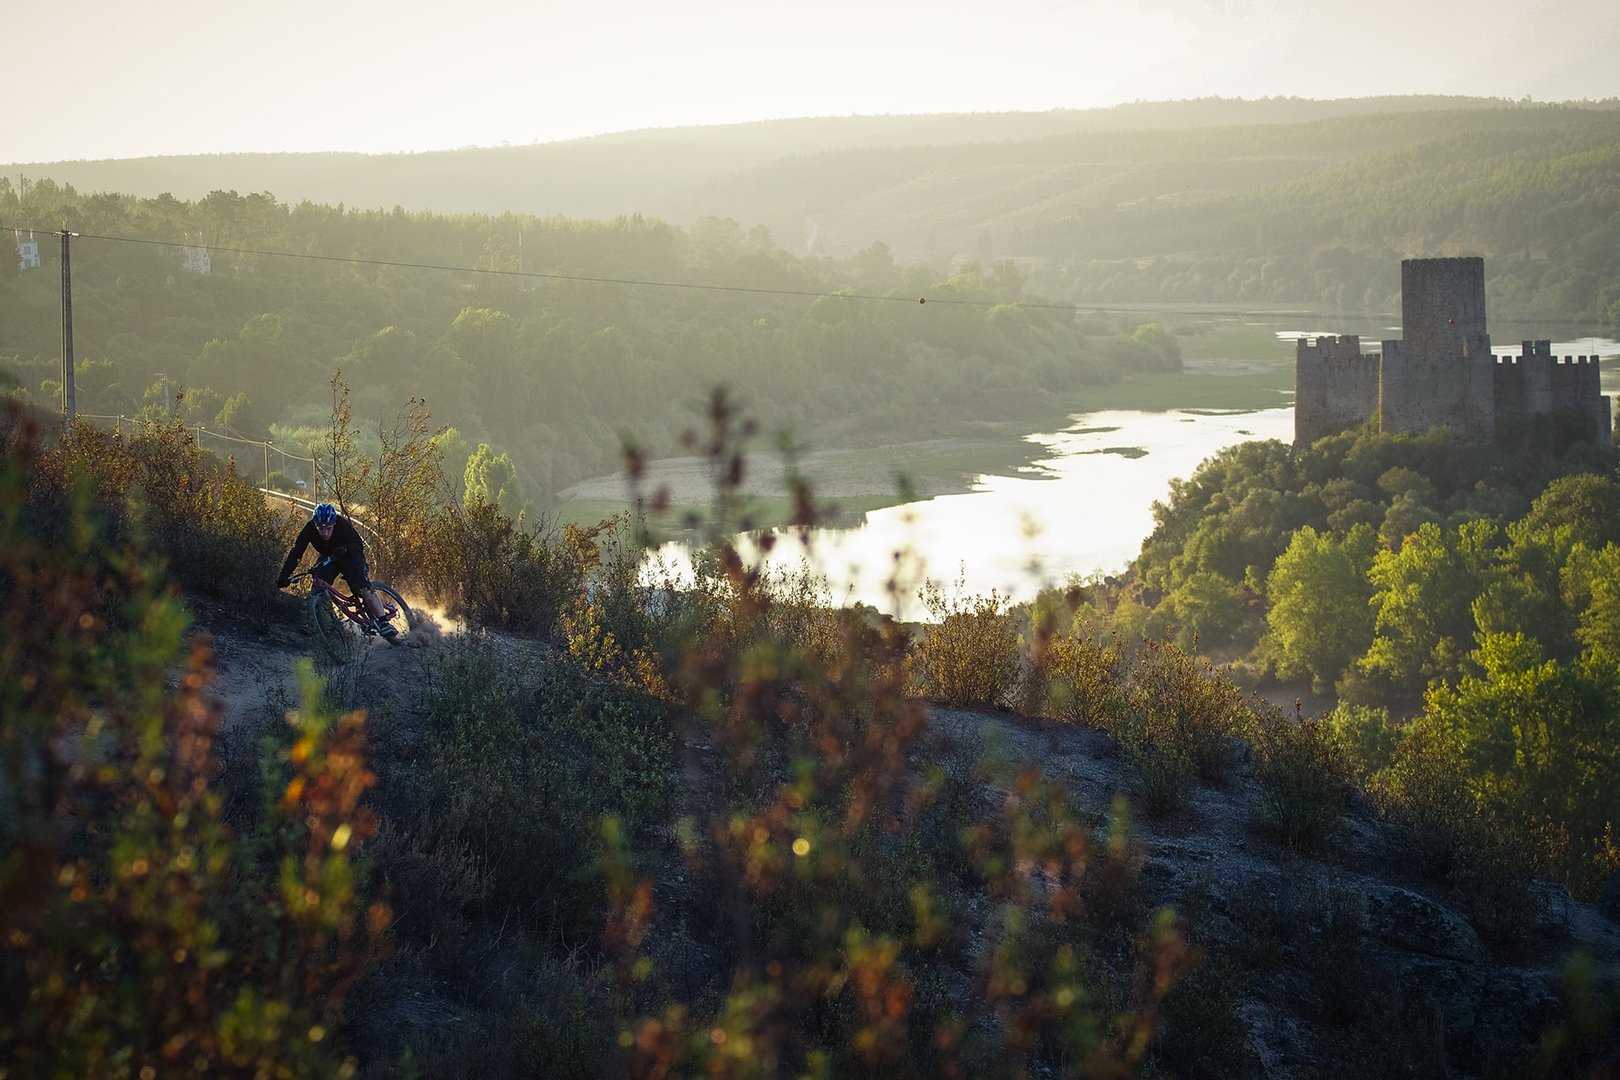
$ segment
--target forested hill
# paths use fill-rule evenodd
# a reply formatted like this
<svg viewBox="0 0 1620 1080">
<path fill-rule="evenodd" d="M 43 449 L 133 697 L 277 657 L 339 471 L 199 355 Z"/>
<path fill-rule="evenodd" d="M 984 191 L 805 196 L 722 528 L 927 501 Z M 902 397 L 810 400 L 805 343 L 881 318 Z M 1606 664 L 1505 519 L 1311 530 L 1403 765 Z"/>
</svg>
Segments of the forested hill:
<svg viewBox="0 0 1620 1080">
<path fill-rule="evenodd" d="M 1398 282 L 1389 269 L 1406 255 L 1484 254 L 1495 316 L 1620 323 L 1620 111 L 1613 102 L 1548 105 L 1433 97 L 1144 103 L 1104 110 L 925 116 L 824 118 L 625 133 L 563 143 L 388 156 L 336 154 L 236 155 L 8 166 L 6 172 L 78 188 L 194 198 L 215 190 L 274 193 L 277 199 L 349 206 L 598 217 L 640 213 L 685 226 L 711 215 L 765 228 L 788 253 L 848 256 L 881 241 L 897 258 L 944 268 L 962 260 L 1016 260 L 1040 294 L 1081 304 L 1160 302 L 1290 303 L 1359 312 L 1395 310 Z"/>
<path fill-rule="evenodd" d="M 1079 323 L 1066 306 L 1034 304 L 1013 264 L 945 271 L 898 263 L 879 249 L 850 260 L 794 257 L 762 231 L 709 217 L 686 229 L 639 216 L 607 220 L 362 211 L 218 191 L 198 201 L 85 194 L 41 180 L 22 197 L 0 188 L 0 224 L 72 228 L 77 410 L 104 416 L 178 417 L 309 456 L 331 424 L 333 371 L 340 368 L 354 388 L 354 418 L 369 432 L 415 397 L 425 397 L 434 422 L 458 429 L 451 476 L 483 445 L 517 480 L 501 486 L 536 510 L 568 484 L 618 468 L 626 436 L 651 455 L 675 453 L 712 387 L 727 386 L 766 432 L 788 430 L 815 447 L 950 436 L 981 421 L 1060 416 L 1077 407 L 1082 387 L 1180 363 L 1173 337 L 1135 324 Z M 0 260 L 0 388 L 54 407 L 60 399 L 61 312 L 56 238 L 46 233 L 41 266 L 21 272 L 15 260 Z M 210 273 L 186 272 L 182 252 L 201 235 L 213 246 Z"/>
</svg>

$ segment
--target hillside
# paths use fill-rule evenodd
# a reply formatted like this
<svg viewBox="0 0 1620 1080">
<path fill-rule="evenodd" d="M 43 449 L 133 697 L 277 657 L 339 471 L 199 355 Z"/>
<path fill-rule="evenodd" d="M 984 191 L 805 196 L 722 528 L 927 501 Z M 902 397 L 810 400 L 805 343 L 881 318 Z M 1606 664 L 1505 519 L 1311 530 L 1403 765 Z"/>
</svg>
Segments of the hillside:
<svg viewBox="0 0 1620 1080">
<path fill-rule="evenodd" d="M 1327 845 L 1295 847 L 1265 827 L 1267 794 L 1252 754 L 1240 747 L 1229 771 L 1197 784 L 1182 810 L 1168 816 L 1129 814 L 1131 864 L 1144 910 L 1170 908 L 1202 955 L 1200 963 L 1164 1007 L 1165 1031 L 1153 1054 L 1158 1075 L 1304 1078 L 1334 1066 L 1346 1076 L 1410 1075 L 1497 1076 L 1560 1025 L 1569 962 L 1579 954 L 1600 971 L 1620 971 L 1620 900 L 1608 896 L 1602 905 L 1574 902 L 1559 885 L 1537 884 L 1511 948 L 1482 940 L 1446 884 L 1423 870 L 1410 849 L 1410 839 L 1357 799 Z M 1100 825 L 1117 818 L 1119 798 L 1140 806 L 1140 781 L 1124 748 L 1103 732 L 1047 719 L 934 705 L 907 764 L 913 786 L 922 787 L 931 770 L 969 768 L 973 791 L 959 795 L 987 817 L 1027 797 L 1036 774 L 1052 782 L 1075 813 Z M 338 698 L 366 706 L 376 716 L 371 753 L 397 771 L 388 783 L 411 784 L 407 759 L 432 723 L 435 688 L 475 642 L 430 620 L 406 648 L 371 640 L 352 668 L 330 671 Z M 301 606 L 287 599 L 261 627 L 219 611 L 199 623 L 219 662 L 213 690 L 222 707 L 226 747 L 240 747 L 271 737 L 293 699 L 291 672 L 314 647 L 303 626 Z M 457 1025 L 489 1022 L 481 992 L 419 988 L 395 964 L 381 970 L 357 1023 L 375 1052 L 411 1043 L 434 1045 Z M 702 779 L 717 774 L 717 746 L 689 731 L 676 757 L 684 763 L 679 799 L 701 819 Z M 478 636 L 506 666 L 557 663 L 550 650 L 502 634 Z M 672 903 L 686 874 L 677 864 L 650 868 L 663 903 Z"/>
<path fill-rule="evenodd" d="M 351 492 L 356 503 L 394 513 L 373 572 L 460 613 L 474 632 L 447 632 L 439 619 L 398 647 L 369 642 L 354 664 L 312 667 L 301 601 L 270 586 L 294 526 L 175 424 L 117 436 L 79 424 L 56 436 L 13 407 L 0 425 L 0 674 L 7 707 L 0 716 L 0 1058 L 20 1076 L 116 1074 L 108 1061 L 200 1061 L 199 1071 L 361 1077 L 882 1075 L 886 1076 L 1604 1076 L 1620 1058 L 1620 945 L 1611 841 L 1570 889 L 1536 875 L 1537 848 L 1594 837 L 1528 799 L 1540 775 L 1584 812 L 1611 804 L 1612 731 L 1575 745 L 1593 782 L 1565 786 L 1563 731 L 1516 722 L 1543 713 L 1517 668 L 1498 687 L 1511 738 L 1486 731 L 1502 771 L 1481 779 L 1446 731 L 1448 690 L 1397 736 L 1269 706 L 1207 661 L 1166 641 L 1098 639 L 1077 624 L 1083 589 L 1019 613 L 991 599 L 923 598 L 935 622 L 905 626 L 868 610 L 827 608 L 811 583 L 761 574 L 722 541 L 689 589 L 649 589 L 638 581 L 639 547 L 622 524 L 538 540 L 486 502 L 445 500 L 425 431 L 391 450 Z M 1614 717 L 1620 666 L 1600 646 L 1560 711 Z M 713 460 L 731 462 L 737 433 L 716 414 Z M 1524 643 L 1495 649 L 1522 668 Z"/>
</svg>

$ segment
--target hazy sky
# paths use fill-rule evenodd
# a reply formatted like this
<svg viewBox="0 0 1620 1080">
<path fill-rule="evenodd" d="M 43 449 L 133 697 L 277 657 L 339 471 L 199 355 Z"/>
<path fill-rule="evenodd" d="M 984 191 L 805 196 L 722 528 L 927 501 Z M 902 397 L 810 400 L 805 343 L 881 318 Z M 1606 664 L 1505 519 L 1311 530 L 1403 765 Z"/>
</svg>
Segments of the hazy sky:
<svg viewBox="0 0 1620 1080">
<path fill-rule="evenodd" d="M 781 117 L 1083 108 L 1136 100 L 1294 95 L 1320 98 L 1392 93 L 1443 93 L 1555 100 L 1620 97 L 1620 4 L 1613 0 L 979 0 L 819 0 L 790 4 L 769 0 L 596 0 L 587 4 L 548 0 L 286 0 L 273 4 L 216 0 L 0 0 L 8 42 L 9 109 L 0 131 L 0 163 L 202 152 L 305 150 L 388 152 L 552 141 L 612 131 Z"/>
</svg>

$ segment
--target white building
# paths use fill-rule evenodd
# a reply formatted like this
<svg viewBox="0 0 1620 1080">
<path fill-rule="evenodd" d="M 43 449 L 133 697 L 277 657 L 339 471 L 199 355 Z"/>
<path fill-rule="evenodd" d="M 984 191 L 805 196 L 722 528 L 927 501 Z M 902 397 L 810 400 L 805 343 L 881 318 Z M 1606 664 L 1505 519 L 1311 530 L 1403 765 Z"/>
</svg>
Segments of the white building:
<svg viewBox="0 0 1620 1080">
<path fill-rule="evenodd" d="M 15 234 L 17 252 L 19 257 L 18 270 L 23 271 L 41 267 L 38 242 L 34 238 L 32 231 L 25 240 L 19 230 Z"/>
</svg>

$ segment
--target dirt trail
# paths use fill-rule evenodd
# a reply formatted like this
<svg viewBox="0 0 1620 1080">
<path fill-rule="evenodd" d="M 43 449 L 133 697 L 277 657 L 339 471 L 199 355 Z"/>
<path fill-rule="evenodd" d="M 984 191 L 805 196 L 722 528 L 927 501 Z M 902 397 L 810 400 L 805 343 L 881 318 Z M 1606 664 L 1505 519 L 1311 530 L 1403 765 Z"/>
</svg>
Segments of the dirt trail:
<svg viewBox="0 0 1620 1080">
<path fill-rule="evenodd" d="M 278 718 L 302 703 L 298 678 L 299 662 L 307 660 L 340 691 L 339 699 L 361 705 L 371 702 L 415 703 L 428 683 L 426 664 L 431 648 L 463 627 L 440 612 L 424 608 L 416 608 L 417 625 L 395 645 L 376 637 L 357 637 L 353 662 L 340 667 L 330 664 L 308 626 L 302 598 L 278 597 L 263 625 L 228 617 L 205 618 L 198 626 L 211 637 L 216 664 L 212 693 L 222 706 L 222 727 L 228 736 L 247 724 L 255 728 Z"/>
</svg>

